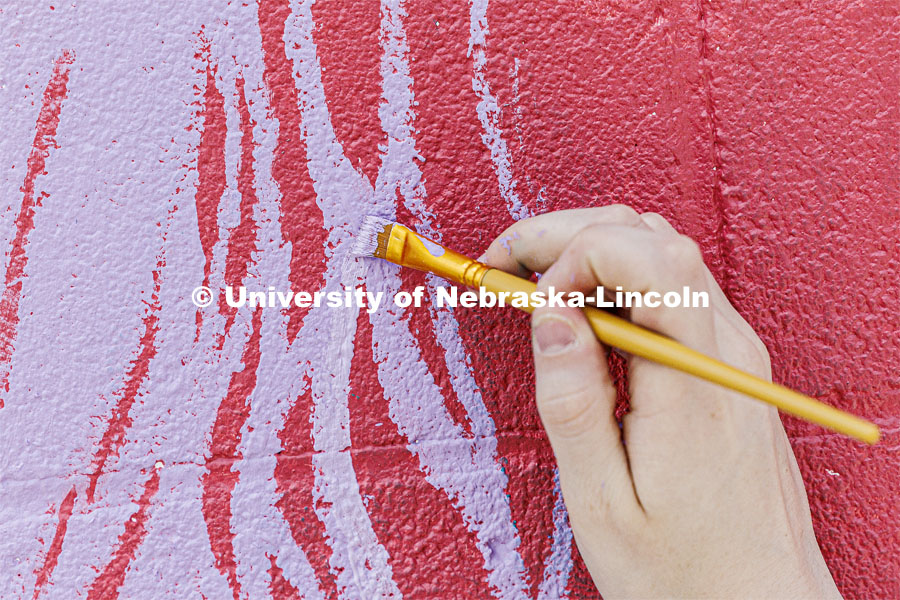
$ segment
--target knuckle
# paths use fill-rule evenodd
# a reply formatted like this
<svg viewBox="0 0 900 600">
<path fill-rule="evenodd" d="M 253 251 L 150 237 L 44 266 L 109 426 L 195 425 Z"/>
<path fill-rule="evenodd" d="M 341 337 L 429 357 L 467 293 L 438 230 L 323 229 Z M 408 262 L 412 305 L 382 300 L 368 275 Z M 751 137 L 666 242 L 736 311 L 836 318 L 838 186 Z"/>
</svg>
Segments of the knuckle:
<svg viewBox="0 0 900 600">
<path fill-rule="evenodd" d="M 666 265 L 672 267 L 676 267 L 694 272 L 700 271 L 705 265 L 700 247 L 693 239 L 683 235 L 678 235 L 664 241 L 661 250 Z"/>
<path fill-rule="evenodd" d="M 680 308 L 671 308 L 664 305 L 652 307 L 645 306 L 632 308 L 632 321 L 652 330 L 664 333 L 668 335 L 675 336 L 680 338 L 684 336 L 684 327 L 685 317 Z"/>
<path fill-rule="evenodd" d="M 574 236 L 572 241 L 569 246 L 571 252 L 577 255 L 582 255 L 588 253 L 591 249 L 597 245 L 602 226 L 592 225 L 578 231 Z"/>
<path fill-rule="evenodd" d="M 624 204 L 613 204 L 603 208 L 617 221 L 633 222 L 640 218 L 636 210 L 629 206 Z"/>
<path fill-rule="evenodd" d="M 550 428 L 554 434 L 567 438 L 574 438 L 580 436 L 595 425 L 596 416 L 592 399 L 586 390 L 581 389 L 572 392 L 564 393 L 554 393 L 538 399 L 537 403 L 540 416 L 546 427 Z"/>
<path fill-rule="evenodd" d="M 652 229 L 656 231 L 664 231 L 673 230 L 673 228 L 669 222 L 661 215 L 655 212 L 645 212 L 640 215 L 641 220 Z"/>
</svg>

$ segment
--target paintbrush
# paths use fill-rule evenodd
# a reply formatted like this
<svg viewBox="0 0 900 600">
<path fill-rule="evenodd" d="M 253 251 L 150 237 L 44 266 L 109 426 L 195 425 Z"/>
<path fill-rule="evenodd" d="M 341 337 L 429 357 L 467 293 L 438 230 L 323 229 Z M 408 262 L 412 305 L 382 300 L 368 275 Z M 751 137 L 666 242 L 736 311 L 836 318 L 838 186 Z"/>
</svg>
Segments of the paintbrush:
<svg viewBox="0 0 900 600">
<path fill-rule="evenodd" d="M 768 403 L 785 412 L 869 444 L 876 444 L 881 432 L 875 424 L 835 408 L 778 384 L 770 382 L 689 348 L 668 337 L 594 307 L 585 307 L 584 312 L 599 341 L 623 351 L 693 375 Z M 355 255 L 382 258 L 399 265 L 431 273 L 456 283 L 471 287 L 481 287 L 494 294 L 523 292 L 530 297 L 537 287 L 535 283 L 491 267 L 458 253 L 417 234 L 405 226 L 375 216 L 366 216 L 353 250 Z M 520 308 L 531 313 L 534 307 L 525 305 Z"/>
</svg>

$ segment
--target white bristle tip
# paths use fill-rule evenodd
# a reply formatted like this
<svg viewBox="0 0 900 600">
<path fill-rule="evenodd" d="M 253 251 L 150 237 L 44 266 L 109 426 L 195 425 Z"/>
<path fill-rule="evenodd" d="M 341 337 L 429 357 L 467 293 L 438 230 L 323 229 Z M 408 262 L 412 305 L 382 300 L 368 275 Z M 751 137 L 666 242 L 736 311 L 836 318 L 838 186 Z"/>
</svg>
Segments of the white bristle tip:
<svg viewBox="0 0 900 600">
<path fill-rule="evenodd" d="M 394 225 L 392 221 L 375 216 L 364 216 L 363 221 L 353 248 L 351 253 L 357 256 L 374 256 L 378 242 L 378 237 L 384 230 L 386 226 Z"/>
</svg>

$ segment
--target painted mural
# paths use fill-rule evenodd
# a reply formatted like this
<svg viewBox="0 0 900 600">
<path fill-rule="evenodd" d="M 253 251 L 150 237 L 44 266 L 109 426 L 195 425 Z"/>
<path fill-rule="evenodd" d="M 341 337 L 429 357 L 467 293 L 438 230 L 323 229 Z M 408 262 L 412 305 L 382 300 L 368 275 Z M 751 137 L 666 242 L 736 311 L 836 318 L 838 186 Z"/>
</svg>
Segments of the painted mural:
<svg viewBox="0 0 900 600">
<path fill-rule="evenodd" d="M 831 10 L 774 2 L 748 9 L 732 3 L 471 0 L 457 3 L 319 0 L 92 2 L 6 2 L 0 9 L 0 95 L 6 116 L 1 148 L 5 276 L 0 317 L 0 598 L 597 598 L 573 541 L 550 453 L 534 405 L 527 316 L 489 309 L 231 308 L 222 299 L 225 286 L 299 291 L 402 290 L 441 281 L 350 254 L 364 215 L 395 219 L 475 257 L 513 221 L 549 210 L 616 203 L 659 212 L 699 242 L 724 291 L 770 347 L 776 380 L 877 421 L 885 440 L 872 449 L 785 417 L 810 498 L 817 534 L 837 584 L 848 598 L 900 595 L 900 385 L 895 366 L 900 360 L 900 136 L 900 15 L 892 3 L 837 2 Z M 623 404 L 628 400 L 624 365 L 615 362 Z M 202 285 L 214 291 L 203 307 L 191 295 Z"/>
</svg>

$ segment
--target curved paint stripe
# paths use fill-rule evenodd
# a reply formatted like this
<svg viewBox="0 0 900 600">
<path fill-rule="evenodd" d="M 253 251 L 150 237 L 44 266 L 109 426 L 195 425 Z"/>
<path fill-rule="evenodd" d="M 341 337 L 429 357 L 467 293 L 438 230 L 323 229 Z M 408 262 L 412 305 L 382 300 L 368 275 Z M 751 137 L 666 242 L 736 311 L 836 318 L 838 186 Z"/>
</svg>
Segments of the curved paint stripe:
<svg viewBox="0 0 900 600">
<path fill-rule="evenodd" d="M 216 568 L 226 579 L 235 600 L 241 597 L 241 587 L 237 577 L 233 539 L 231 497 L 239 475 L 241 456 L 237 450 L 243 425 L 248 416 L 250 399 L 256 386 L 261 324 L 261 309 L 257 308 L 251 319 L 250 332 L 241 352 L 240 365 L 231 370 L 226 392 L 218 404 L 214 421 L 210 430 L 210 441 L 201 482 L 201 508 Z M 202 128 L 197 153 L 198 184 L 195 195 L 198 229 L 205 262 L 203 284 L 210 285 L 211 279 L 226 281 L 220 269 L 225 262 L 225 276 L 228 276 L 228 258 L 233 256 L 229 229 L 229 243 L 222 244 L 219 222 L 229 167 L 237 169 L 252 169 L 252 161 L 246 161 L 245 148 L 249 145 L 252 158 L 252 135 L 244 137 L 248 126 L 244 121 L 246 114 L 240 108 L 243 90 L 238 90 L 237 100 L 240 123 L 242 164 L 238 167 L 228 163 L 226 146 L 229 135 L 225 98 L 216 85 L 220 78 L 217 59 L 212 56 L 212 44 L 205 34 L 201 34 L 202 47 L 201 54 L 205 67 L 206 82 L 203 107 L 201 112 Z M 211 320 L 204 332 L 219 338 L 218 349 L 223 347 L 230 324 L 226 315 L 223 333 L 218 322 Z M 195 340 L 199 341 L 206 308 L 198 308 Z M 255 246 L 255 234 L 249 239 L 242 240 L 247 247 L 242 250 L 248 255 Z M 227 252 L 224 260 L 215 261 L 214 250 L 218 247 Z M 206 349 L 213 361 L 218 362 L 221 356 L 215 347 Z M 253 234 L 252 221 L 243 220 L 237 227 L 248 226 Z M 238 173 L 238 184 L 249 175 Z M 240 206 L 242 220 L 246 215 L 245 206 Z M 228 315 L 219 301 L 219 312 Z M 242 197 L 242 205 L 254 199 Z"/>
<path fill-rule="evenodd" d="M 127 432 L 133 423 L 129 413 L 149 374 L 150 362 L 157 354 L 156 336 L 159 331 L 160 289 L 160 273 L 165 264 L 164 256 L 160 256 L 153 274 L 153 288 L 143 321 L 144 331 L 138 344 L 138 352 L 126 375 L 124 387 L 116 394 L 120 397 L 113 408 L 107 423 L 107 427 L 98 443 L 93 460 L 86 493 L 88 503 L 94 503 L 96 486 L 110 456 L 116 454 L 125 442 Z"/>
<path fill-rule="evenodd" d="M 438 345 L 442 348 L 450 377 L 450 382 L 456 396 L 465 408 L 467 416 L 471 423 L 473 436 L 477 438 L 494 438 L 496 434 L 496 426 L 485 405 L 481 393 L 473 376 L 465 348 L 459 333 L 459 325 L 452 308 L 448 307 L 440 309 L 429 303 L 429 308 Z M 427 278 L 429 289 L 433 291 L 437 286 L 446 285 L 445 281 L 428 273 Z"/>
<path fill-rule="evenodd" d="M 258 202 L 255 185 L 254 149 L 258 146 L 253 137 L 254 122 L 250 115 L 246 92 L 246 84 L 243 74 L 239 74 L 236 83 L 241 136 L 240 149 L 240 162 L 237 183 L 240 199 L 240 222 L 229 230 L 228 247 L 224 277 L 225 284 L 236 288 L 242 285 L 253 262 L 252 254 L 257 250 L 257 234 L 258 226 L 254 214 L 255 207 Z M 220 312 L 226 316 L 224 335 L 227 336 L 235 318 L 237 308 L 231 307 L 225 302 L 219 302 Z"/>
<path fill-rule="evenodd" d="M 198 179 L 195 197 L 198 233 L 204 258 L 203 285 L 209 287 L 215 247 L 219 241 L 219 209 L 226 186 L 226 148 L 227 126 L 224 96 L 216 85 L 217 75 L 217 68 L 212 59 L 209 41 L 201 36 L 202 47 L 201 52 L 202 59 L 205 64 L 205 83 L 202 108 L 200 112 L 201 127 L 200 142 L 197 148 L 197 175 Z M 196 325 L 195 342 L 199 339 L 205 310 L 197 308 L 195 319 Z"/>
<path fill-rule="evenodd" d="M 294 541 L 305 553 L 318 579 L 318 586 L 329 599 L 337 596 L 337 586 L 335 574 L 330 571 L 330 563 L 334 553 L 327 542 L 328 533 L 324 523 L 316 512 L 316 475 L 312 458 L 314 451 L 314 438 L 312 432 L 311 415 L 315 409 L 311 391 L 308 387 L 297 395 L 292 406 L 283 419 L 283 424 L 277 433 L 282 449 L 279 453 L 273 475 L 277 483 L 276 492 L 279 496 L 275 504 L 288 524 Z"/>
<path fill-rule="evenodd" d="M 573 533 L 569 524 L 566 508 L 563 500 L 558 473 L 558 469 L 554 469 L 554 481 L 553 492 L 554 498 L 552 543 L 550 556 L 545 565 L 543 577 L 538 590 L 538 599 L 544 599 L 548 600 L 566 598 L 568 579 L 572 566 Z"/>
<path fill-rule="evenodd" d="M 516 181 L 512 174 L 512 161 L 500 125 L 500 109 L 496 100 L 491 93 L 489 83 L 485 74 L 487 36 L 489 32 L 487 21 L 487 11 L 489 0 L 471 0 L 470 5 L 470 30 L 469 53 L 473 61 L 473 89 L 480 99 L 476 110 L 484 132 L 482 139 L 490 151 L 501 195 L 506 202 L 510 216 L 517 220 L 532 217 L 532 212 L 520 199 L 516 191 Z M 550 554 L 538 592 L 538 598 L 566 598 L 566 582 L 572 567 L 571 555 L 572 535 L 558 483 L 558 471 L 554 466 L 555 476 L 553 521 L 554 525 Z M 516 79 L 516 97 L 518 93 L 518 79 Z M 516 74 L 519 69 L 516 61 Z"/>
<path fill-rule="evenodd" d="M 241 597 L 240 583 L 237 579 L 233 542 L 231 496 L 240 474 L 233 468 L 243 455 L 238 451 L 243 427 L 249 415 L 251 397 L 256 387 L 258 366 L 260 361 L 261 309 L 257 306 L 252 317 L 252 332 L 245 346 L 241 360 L 244 368 L 233 373 L 225 399 L 220 403 L 212 431 L 209 456 L 206 462 L 206 472 L 201 480 L 203 486 L 202 507 L 217 568 L 228 580 L 235 600 Z"/>
<path fill-rule="evenodd" d="M 469 53 L 473 61 L 473 76 L 472 83 L 473 89 L 480 99 L 477 108 L 477 113 L 483 129 L 482 140 L 490 151 L 501 195 L 506 202 L 510 214 L 516 221 L 531 216 L 531 211 L 520 199 L 516 191 L 516 181 L 512 174 L 510 155 L 499 124 L 501 111 L 496 100 L 492 94 L 484 70 L 487 61 L 485 52 L 486 40 L 488 34 L 487 15 L 488 0 L 470 0 L 470 30 Z"/>
<path fill-rule="evenodd" d="M 243 592 L 250 598 L 265 597 L 270 593 L 291 594 L 294 589 L 308 600 L 323 599 L 319 581 L 324 575 L 313 569 L 303 548 L 292 538 L 291 525 L 278 505 L 284 500 L 279 488 L 278 466 L 288 452 L 281 444 L 279 434 L 285 427 L 285 415 L 290 409 L 290 400 L 303 393 L 305 365 L 287 351 L 289 316 L 279 311 L 267 310 L 263 312 L 258 373 L 279 373 L 280 377 L 264 377 L 257 380 L 254 396 L 266 401 L 251 402 L 249 414 L 242 427 L 237 450 L 242 458 L 236 465 L 240 473 L 231 496 L 231 528 L 235 533 L 232 542 L 236 565 L 235 571 Z M 253 244 L 246 227 L 248 248 L 242 248 L 239 261 L 247 260 L 244 283 L 265 282 L 279 290 L 290 288 L 291 247 L 284 244 L 280 223 L 281 194 L 272 174 L 272 167 L 279 141 L 279 123 L 270 106 L 258 11 L 255 5 L 231 4 L 222 16 L 229 21 L 229 29 L 241 34 L 220 38 L 221 54 L 234 56 L 235 66 L 221 69 L 227 79 L 233 77 L 242 91 L 238 101 L 241 129 L 241 158 L 237 183 L 241 196 L 240 229 L 246 221 L 254 224 Z M 310 526 L 321 527 L 321 538 L 324 546 L 324 526 L 313 512 Z M 308 474 L 312 480 L 312 468 L 309 464 Z M 252 149 L 246 143 L 253 138 Z M 244 168 L 252 164 L 249 174 Z M 239 228 L 230 235 L 238 235 Z"/>
<path fill-rule="evenodd" d="M 350 2 L 319 1 L 313 4 L 312 9 L 315 25 L 313 33 L 318 59 L 321 65 L 323 86 L 328 103 L 331 120 L 336 136 L 342 147 L 344 156 L 369 180 L 369 185 L 374 185 L 381 161 L 381 149 L 387 142 L 387 137 L 380 127 L 379 112 L 381 101 L 381 83 L 378 65 L 381 58 L 380 33 L 380 6 L 378 2 Z"/>
<path fill-rule="evenodd" d="M 269 585 L 269 591 L 273 600 L 300 600 L 300 591 L 295 587 L 285 578 L 283 570 L 278 564 L 278 556 L 270 554 L 266 556 L 270 559 L 271 567 L 267 572 L 270 578 Z"/>
<path fill-rule="evenodd" d="M 205 65 L 205 84 L 201 114 L 201 132 L 200 143 L 197 150 L 197 165 L 198 181 L 195 198 L 199 236 L 204 257 L 204 285 L 208 285 L 213 258 L 213 249 L 219 240 L 218 211 L 226 185 L 226 172 L 225 149 L 227 129 L 224 97 L 216 85 L 217 68 L 210 55 L 210 43 L 204 40 L 202 54 Z"/>
<path fill-rule="evenodd" d="M 53 71 L 43 94 L 41 108 L 36 124 L 34 139 L 27 162 L 27 170 L 21 190 L 23 198 L 15 223 L 16 231 L 9 250 L 9 259 L 5 275 L 5 287 L 0 303 L 0 409 L 4 408 L 4 399 L 9 390 L 10 363 L 12 358 L 19 320 L 18 310 L 28 257 L 25 251 L 29 235 L 34 228 L 34 218 L 35 210 L 47 195 L 43 194 L 36 198 L 36 179 L 45 173 L 46 160 L 52 148 L 56 148 L 56 136 L 62 105 L 68 94 L 68 84 L 70 68 L 75 59 L 75 52 L 65 49 L 55 61 Z"/>
<path fill-rule="evenodd" d="M 294 34 L 286 24 L 292 12 L 288 0 L 260 0 L 258 7 L 258 22 L 262 40 L 265 69 L 264 75 L 273 116 L 279 123 L 277 144 L 271 170 L 281 193 L 281 210 L 280 219 L 282 235 L 291 248 L 290 276 L 291 289 L 309 291 L 317 289 L 322 285 L 322 267 L 325 263 L 327 236 L 323 229 L 323 219 L 327 219 L 318 203 L 315 190 L 306 166 L 310 149 L 306 148 L 306 131 L 300 106 L 301 100 L 294 85 L 291 62 L 287 55 L 286 39 Z M 287 310 L 289 317 L 288 340 L 294 340 L 309 309 L 293 307 Z"/>
<path fill-rule="evenodd" d="M 314 408 L 312 419 L 315 452 L 312 458 L 316 471 L 315 504 L 317 514 L 325 523 L 332 549 L 331 566 L 336 575 L 339 591 L 349 597 L 382 597 L 401 594 L 393 580 L 386 551 L 378 541 L 361 498 L 349 451 L 349 372 L 358 311 L 352 308 L 334 309 L 323 306 L 311 309 L 304 321 L 303 329 L 291 347 L 291 353 L 308 362 Z M 360 278 L 358 267 L 348 260 L 353 233 L 358 230 L 360 205 L 371 196 L 371 190 L 343 154 L 330 123 L 312 31 L 311 2 L 291 0 L 291 15 L 284 27 L 284 48 L 293 67 L 293 78 L 299 94 L 304 133 L 306 137 L 307 163 L 327 232 L 327 263 L 324 291 L 355 287 Z"/>
<path fill-rule="evenodd" d="M 486 598 L 491 595 L 486 572 L 482 569 L 483 559 L 477 547 L 477 538 L 446 494 L 423 477 L 416 457 L 409 447 L 409 440 L 403 437 L 391 421 L 388 404 L 378 381 L 378 370 L 370 350 L 373 346 L 372 327 L 366 314 L 361 313 L 358 320 L 351 380 L 353 400 L 350 405 L 353 462 L 361 490 L 379 540 L 388 550 L 395 580 L 405 596 L 413 598 L 437 598 L 450 588 L 458 598 Z M 414 512 L 408 509 L 412 506 L 419 507 Z"/>
<path fill-rule="evenodd" d="M 502 598 L 527 597 L 523 578 L 524 566 L 516 550 L 519 542 L 511 522 L 509 506 L 504 493 L 506 478 L 495 461 L 496 440 L 492 438 L 467 439 L 449 416 L 439 389 L 419 354 L 415 338 L 407 328 L 401 309 L 391 305 L 370 315 L 374 336 L 373 351 L 379 366 L 379 379 L 389 403 L 391 417 L 402 434 L 408 438 L 410 450 L 416 455 L 428 481 L 445 491 L 463 515 L 468 527 L 476 532 L 479 549 L 483 555 L 490 583 Z M 400 289 L 400 279 L 395 266 L 386 264 L 373 263 L 368 266 L 367 287 L 384 289 L 391 295 Z M 413 395 L 408 391 L 409 381 L 418 381 L 420 387 Z"/>
<path fill-rule="evenodd" d="M 130 564 L 134 557 L 138 547 L 142 542 L 147 533 L 147 524 L 152 499 L 159 489 L 160 471 L 154 468 L 144 487 L 141 495 L 136 501 L 137 509 L 125 523 L 124 532 L 120 535 L 118 545 L 111 559 L 91 586 L 87 596 L 88 600 L 101 600 L 118 597 L 118 591 L 124 581 Z"/>
<path fill-rule="evenodd" d="M 400 273 L 403 288 L 408 290 L 422 285 L 431 292 L 424 296 L 423 301 L 429 309 L 422 308 L 405 311 L 408 328 L 415 334 L 421 357 L 440 388 L 443 401 L 454 422 L 462 428 L 466 437 L 473 437 L 472 419 L 469 417 L 466 406 L 461 401 L 453 386 L 454 378 L 450 371 L 451 365 L 445 349 L 440 345 L 437 334 L 433 304 L 434 294 L 433 287 L 428 274 L 411 269 L 403 269 Z M 398 214 L 397 221 L 403 223 L 413 222 Z"/>
<path fill-rule="evenodd" d="M 93 164 L 98 148 L 108 152 L 90 177 L 49 174 L 50 189 L 64 189 L 76 201 L 52 208 L 70 225 L 64 247 L 72 253 L 72 265 L 85 264 L 85 247 L 118 253 L 127 260 L 100 265 L 86 262 L 90 270 L 77 272 L 81 285 L 69 290 L 70 278 L 62 278 L 67 293 L 61 305 L 71 309 L 66 319 L 77 326 L 96 321 L 90 333 L 112 341 L 132 324 L 125 311 L 94 303 L 98 294 L 116 294 L 121 307 L 147 302 L 149 273 L 160 266 L 152 240 L 167 218 L 165 209 L 175 210 L 179 193 L 192 198 L 196 174 L 191 155 L 199 132 L 191 126 L 191 85 L 173 74 L 184 74 L 195 51 L 188 36 L 163 34 L 167 45 L 152 47 L 144 37 L 125 34 L 121 45 L 110 47 L 103 39 L 80 50 L 78 65 L 93 76 L 74 78 L 70 97 L 80 100 L 72 106 L 82 119 L 60 130 L 60 155 L 65 151 L 67 164 Z M 170 464 L 202 457 L 203 437 L 184 439 L 181 431 L 205 430 L 212 419 L 205 402 L 185 402 L 185 397 L 171 394 L 174 374 L 208 387 L 210 371 L 208 362 L 191 360 L 198 357 L 182 334 L 196 311 L 184 294 L 203 278 L 194 210 L 183 202 L 174 221 L 181 225 L 164 246 L 183 269 L 161 271 L 158 353 L 148 364 L 149 371 L 128 414 L 133 422 L 118 453 L 111 453 L 98 488 L 98 502 L 89 506 L 79 494 L 53 576 L 59 584 L 45 591 L 52 597 L 72 597 L 89 588 L 98 572 L 118 577 L 116 559 L 126 549 L 117 541 L 132 515 L 131 506 L 146 484 L 146 467 L 161 456 Z M 25 463 L 21 471 L 28 478 L 43 472 L 59 481 L 67 470 L 85 480 L 91 471 L 92 441 L 102 437 L 94 413 L 110 410 L 105 385 L 119 386 L 114 373 L 129 369 L 127 357 L 87 368 L 90 375 L 79 374 L 75 362 L 61 380 L 70 387 L 40 383 L 38 394 L 68 392 L 76 401 L 57 405 L 71 421 L 65 428 L 46 431 L 53 437 L 31 437 L 38 445 L 55 450 L 36 466 Z M 187 553 L 184 546 L 168 548 L 160 559 L 163 535 L 157 533 L 157 546 L 142 550 L 145 536 L 134 537 L 133 562 L 153 553 L 157 564 L 176 556 L 177 581 L 190 581 L 189 567 L 206 581 L 217 580 L 212 562 L 201 550 Z M 179 503 L 185 518 L 184 531 L 193 535 L 203 516 L 183 509 L 186 500 L 166 487 L 154 497 L 154 506 L 168 498 Z M 66 360 L 68 348 L 90 339 L 60 323 L 58 334 L 67 341 L 48 346 Z M 157 27 L 141 20 L 145 13 L 135 13 L 126 30 L 169 32 L 178 29 L 153 14 Z M 116 58 L 139 47 L 156 69 L 140 70 Z M 139 156 L 146 166 L 140 178 L 118 170 L 133 156 Z M 153 84 L 156 94 L 124 93 L 111 98 L 93 93 L 98 89 L 142 90 Z M 107 9 L 86 7 L 79 13 L 86 23 L 109 18 Z M 135 113 L 158 125 L 153 137 L 133 126 Z M 52 270 L 45 272 L 45 285 L 54 283 Z M 146 540 L 154 537 L 147 515 Z M 203 584 L 207 594 L 217 589 L 214 583 Z M 146 202 L 149 193 L 162 201 Z M 54 293 L 48 302 L 59 303 Z"/>
<path fill-rule="evenodd" d="M 519 543 L 505 496 L 506 477 L 497 461 L 493 426 L 462 353 L 444 353 L 457 396 L 466 407 L 472 422 L 490 435 L 466 441 L 464 433 L 450 418 L 439 389 L 421 357 L 417 341 L 401 318 L 390 313 L 396 308 L 390 307 L 371 314 L 381 382 L 391 407 L 391 416 L 402 433 L 408 437 L 428 480 L 445 491 L 463 514 L 467 524 L 477 535 L 491 585 L 501 597 L 525 597 L 524 566 L 516 549 Z M 416 150 L 412 124 L 414 102 L 408 60 L 409 50 L 403 26 L 405 11 L 398 0 L 382 0 L 382 38 L 385 52 L 381 67 L 386 104 L 382 108 L 382 122 L 389 140 L 376 187 L 376 213 L 391 219 L 396 213 L 393 207 L 394 190 L 399 190 L 405 206 L 419 221 L 418 231 L 440 241 L 432 225 L 434 218 L 427 208 L 425 188 L 416 160 L 421 159 Z M 380 284 L 389 297 L 399 290 L 400 280 L 395 268 L 385 273 L 381 282 L 374 277 L 373 264 L 368 264 L 367 284 L 371 289 Z M 422 377 L 424 390 L 413 399 L 392 369 Z M 447 452 L 434 451 L 415 443 L 430 437 L 447 445 Z M 451 350 L 456 345 L 449 337 L 456 328 L 436 329 L 436 334 Z M 459 472 L 471 470 L 479 473 L 476 486 Z"/>
<path fill-rule="evenodd" d="M 77 494 L 76 487 L 74 485 L 61 503 L 58 514 L 58 524 L 53 539 L 45 557 L 42 567 L 36 573 L 37 577 L 32 598 L 36 600 L 40 595 L 43 587 L 50 578 L 59 558 L 68 525 L 68 521 L 71 516 Z"/>
</svg>

